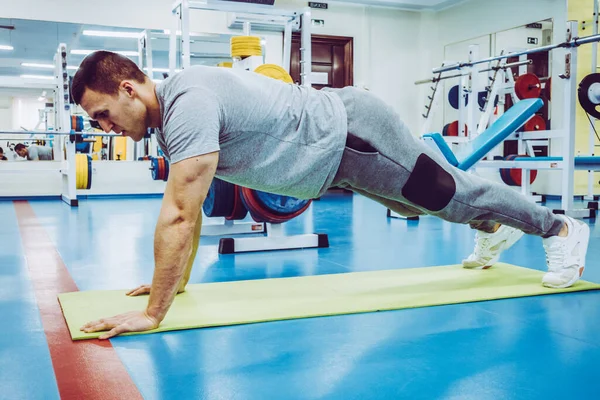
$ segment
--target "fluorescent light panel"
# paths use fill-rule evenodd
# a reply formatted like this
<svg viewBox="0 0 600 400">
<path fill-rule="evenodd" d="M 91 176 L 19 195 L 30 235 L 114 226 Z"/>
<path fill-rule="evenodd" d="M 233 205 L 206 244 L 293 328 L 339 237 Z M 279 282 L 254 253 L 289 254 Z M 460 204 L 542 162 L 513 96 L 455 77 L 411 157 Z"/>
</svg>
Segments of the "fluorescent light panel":
<svg viewBox="0 0 600 400">
<path fill-rule="evenodd" d="M 25 67 L 36 68 L 50 69 L 54 69 L 56 67 L 52 64 L 32 63 L 23 62 L 22 64 L 21 62 L 21 66 Z"/>
<path fill-rule="evenodd" d="M 54 76 L 44 75 L 33 75 L 23 74 L 25 75 L 20 75 L 21 78 L 28 79 L 35 79 L 52 80 L 56 78 Z"/>
<path fill-rule="evenodd" d="M 14 50 L 14 47 L 13 46 L 5 45 L 0 45 L 0 50 L 8 50 L 6 51 Z"/>
<path fill-rule="evenodd" d="M 56 67 L 52 64 L 32 63 L 21 63 L 21 67 L 36 68 L 49 69 L 53 69 Z M 79 66 L 67 66 L 67 70 L 77 70 Z"/>
<path fill-rule="evenodd" d="M 137 39 L 141 37 L 142 32 L 127 32 L 107 31 L 85 30 L 81 34 L 88 36 L 108 37 L 115 38 L 133 38 Z"/>
<path fill-rule="evenodd" d="M 194 32 L 189 32 L 190 37 L 191 36 L 202 37 L 219 37 L 219 34 L 204 33 Z M 168 29 L 164 29 L 163 32 L 163 34 L 168 35 L 170 35 L 171 31 Z M 176 33 L 177 36 L 181 36 L 182 34 L 183 33 L 179 30 L 177 30 Z"/>
</svg>

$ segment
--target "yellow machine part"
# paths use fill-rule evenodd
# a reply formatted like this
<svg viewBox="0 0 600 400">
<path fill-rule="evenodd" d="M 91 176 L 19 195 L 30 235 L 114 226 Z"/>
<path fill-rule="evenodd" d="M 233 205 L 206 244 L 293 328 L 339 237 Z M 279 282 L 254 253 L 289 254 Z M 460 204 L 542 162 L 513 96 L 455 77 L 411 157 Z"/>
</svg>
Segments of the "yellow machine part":
<svg viewBox="0 0 600 400">
<path fill-rule="evenodd" d="M 263 64 L 255 69 L 254 72 L 276 79 L 283 81 L 287 83 L 294 83 L 292 78 L 285 69 L 277 65 L 273 64 Z"/>
</svg>

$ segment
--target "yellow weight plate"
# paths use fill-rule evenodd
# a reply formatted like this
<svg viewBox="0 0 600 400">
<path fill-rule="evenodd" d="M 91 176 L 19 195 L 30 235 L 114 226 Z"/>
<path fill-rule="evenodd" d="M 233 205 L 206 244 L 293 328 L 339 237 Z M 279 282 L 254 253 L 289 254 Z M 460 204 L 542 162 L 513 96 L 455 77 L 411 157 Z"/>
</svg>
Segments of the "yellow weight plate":
<svg viewBox="0 0 600 400">
<path fill-rule="evenodd" d="M 88 179 L 88 167 L 87 156 L 83 154 L 82 155 L 81 159 L 82 169 L 81 167 L 82 175 L 82 189 L 87 189 Z"/>
<path fill-rule="evenodd" d="M 283 81 L 287 83 L 294 83 L 292 77 L 281 67 L 277 65 L 273 64 L 262 64 L 253 71 L 262 75 Z"/>
<path fill-rule="evenodd" d="M 84 154 L 76 154 L 76 189 L 87 189 L 88 173 L 88 167 L 87 156 Z"/>
<path fill-rule="evenodd" d="M 84 188 L 84 184 L 83 161 L 80 153 L 77 156 L 77 170 L 79 177 L 78 182 L 79 180 L 79 185 L 78 189 L 82 189 Z"/>
<path fill-rule="evenodd" d="M 80 189 L 81 185 L 81 181 L 80 164 L 80 160 L 78 156 L 78 154 L 76 154 L 75 156 L 76 180 L 76 189 Z"/>
<path fill-rule="evenodd" d="M 259 56 L 262 55 L 262 49 L 260 43 L 260 37 L 254 36 L 237 36 L 231 38 L 231 56 L 234 57 Z"/>
</svg>

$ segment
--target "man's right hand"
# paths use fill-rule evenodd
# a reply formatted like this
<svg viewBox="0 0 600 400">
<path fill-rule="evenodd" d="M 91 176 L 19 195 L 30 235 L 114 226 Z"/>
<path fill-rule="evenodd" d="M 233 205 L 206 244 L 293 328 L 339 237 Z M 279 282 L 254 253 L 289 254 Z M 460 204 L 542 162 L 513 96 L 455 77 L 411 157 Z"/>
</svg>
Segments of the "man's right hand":
<svg viewBox="0 0 600 400">
<path fill-rule="evenodd" d="M 126 294 L 129 296 L 136 296 L 150 293 L 151 285 L 145 284 L 146 285 L 142 285 L 137 288 L 131 290 Z M 179 294 L 185 291 L 185 288 L 180 288 L 177 293 Z"/>
</svg>

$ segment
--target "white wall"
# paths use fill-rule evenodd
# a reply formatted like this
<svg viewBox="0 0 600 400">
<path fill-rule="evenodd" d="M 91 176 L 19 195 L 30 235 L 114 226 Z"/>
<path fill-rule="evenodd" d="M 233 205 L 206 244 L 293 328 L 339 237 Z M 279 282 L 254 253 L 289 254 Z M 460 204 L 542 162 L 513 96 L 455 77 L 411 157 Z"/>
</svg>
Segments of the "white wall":
<svg viewBox="0 0 600 400">
<path fill-rule="evenodd" d="M 324 27 L 312 27 L 313 34 L 349 36 L 354 38 L 354 81 L 356 86 L 366 87 L 386 100 L 402 114 L 410 128 L 416 132 L 418 124 L 416 97 L 418 92 L 412 83 L 424 68 L 414 61 L 419 57 L 419 47 L 414 45 L 414 40 L 420 29 L 421 14 L 417 13 L 347 4 L 329 3 L 329 10 L 311 10 L 313 18 L 326 20 Z M 6 2 L 0 11 L 0 17 L 17 18 L 141 28 L 162 29 L 173 28 L 170 13 L 171 0 L 131 0 L 125 1 L 105 0 L 99 8 L 94 0 L 62 0 L 50 2 L 26 0 L 21 2 Z M 232 31 L 226 28 L 226 13 L 193 10 L 191 16 L 190 31 L 225 33 Z M 282 35 L 264 32 L 267 39 L 267 62 L 280 63 L 282 55 Z M 307 7 L 307 2 L 294 0 L 277 0 L 277 8 L 299 9 Z"/>
<path fill-rule="evenodd" d="M 39 122 L 39 110 L 45 108 L 45 102 L 40 101 L 36 98 L 26 97 L 13 97 L 11 111 L 12 109 L 12 125 L 10 129 L 15 130 L 21 130 L 24 128 L 27 130 L 33 130 Z M 40 125 L 40 129 L 42 129 L 44 125 Z"/>
<path fill-rule="evenodd" d="M 12 129 L 12 113 L 11 108 L 12 102 L 12 98 L 8 97 L 0 97 L 0 130 L 8 130 Z"/>
</svg>

